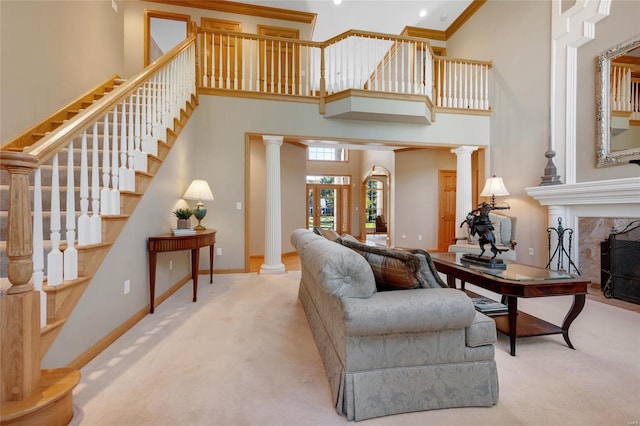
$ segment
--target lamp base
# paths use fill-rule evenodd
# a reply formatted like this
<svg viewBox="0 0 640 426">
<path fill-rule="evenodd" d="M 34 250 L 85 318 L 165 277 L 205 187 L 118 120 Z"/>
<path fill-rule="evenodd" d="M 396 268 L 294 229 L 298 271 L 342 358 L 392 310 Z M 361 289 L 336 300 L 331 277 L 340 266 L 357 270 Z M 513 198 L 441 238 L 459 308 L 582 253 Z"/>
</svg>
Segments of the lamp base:
<svg viewBox="0 0 640 426">
<path fill-rule="evenodd" d="M 198 224 L 194 227 L 194 230 L 203 230 L 207 229 L 205 227 L 201 225 L 201 220 L 205 217 L 207 213 L 206 209 L 202 207 L 201 203 L 198 203 L 197 207 L 195 208 L 193 213 L 194 213 L 195 218 L 198 220 Z"/>
</svg>

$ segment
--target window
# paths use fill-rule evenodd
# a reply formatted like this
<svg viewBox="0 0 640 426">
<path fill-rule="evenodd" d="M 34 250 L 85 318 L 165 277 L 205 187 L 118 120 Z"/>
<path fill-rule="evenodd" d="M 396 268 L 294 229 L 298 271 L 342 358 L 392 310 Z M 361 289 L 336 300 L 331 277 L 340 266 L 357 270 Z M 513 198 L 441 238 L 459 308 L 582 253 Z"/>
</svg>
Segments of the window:
<svg viewBox="0 0 640 426">
<path fill-rule="evenodd" d="M 308 153 L 308 160 L 315 161 L 333 161 L 344 162 L 348 161 L 348 149 L 338 148 L 314 147 L 309 147 L 307 151 Z"/>
</svg>

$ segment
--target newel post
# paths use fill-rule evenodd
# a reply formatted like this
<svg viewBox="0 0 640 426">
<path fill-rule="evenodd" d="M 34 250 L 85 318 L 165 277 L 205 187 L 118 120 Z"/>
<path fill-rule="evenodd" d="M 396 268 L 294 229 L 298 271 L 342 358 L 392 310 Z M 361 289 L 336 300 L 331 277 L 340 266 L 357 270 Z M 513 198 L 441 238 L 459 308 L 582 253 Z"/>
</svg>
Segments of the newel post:
<svg viewBox="0 0 640 426">
<path fill-rule="evenodd" d="M 37 166 L 37 158 L 30 155 L 16 152 L 0 152 L 0 166 L 10 173 L 6 248 L 8 260 L 7 275 L 11 285 L 4 295 L 0 296 L 0 335 L 2 339 L 0 381 L 1 379 L 0 397 L 2 402 L 20 401 L 33 392 L 40 380 L 40 297 L 30 281 L 33 270 L 32 221 L 29 184 L 29 176 Z"/>
</svg>

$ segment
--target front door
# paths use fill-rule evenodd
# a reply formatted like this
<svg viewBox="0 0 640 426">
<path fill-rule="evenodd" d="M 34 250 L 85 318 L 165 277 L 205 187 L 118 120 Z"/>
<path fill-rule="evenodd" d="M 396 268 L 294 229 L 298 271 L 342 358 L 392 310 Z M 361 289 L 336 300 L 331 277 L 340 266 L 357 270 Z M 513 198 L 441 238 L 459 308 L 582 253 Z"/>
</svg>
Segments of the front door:
<svg viewBox="0 0 640 426">
<path fill-rule="evenodd" d="M 319 227 L 325 229 L 334 230 L 340 234 L 349 233 L 348 209 L 349 199 L 349 185 L 317 184 L 307 184 L 308 200 L 308 228 Z"/>
</svg>

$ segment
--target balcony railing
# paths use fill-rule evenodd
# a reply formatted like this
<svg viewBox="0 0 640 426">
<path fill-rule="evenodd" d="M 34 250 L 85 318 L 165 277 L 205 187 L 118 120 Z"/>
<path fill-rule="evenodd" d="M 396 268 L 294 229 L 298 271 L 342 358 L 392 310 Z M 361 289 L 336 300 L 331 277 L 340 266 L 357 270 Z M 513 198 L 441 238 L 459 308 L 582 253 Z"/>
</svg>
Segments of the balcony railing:
<svg viewBox="0 0 640 426">
<path fill-rule="evenodd" d="M 394 94 L 424 95 L 436 107 L 490 111 L 488 94 L 490 62 L 448 58 L 435 55 L 428 40 L 414 37 L 398 36 L 351 30 L 324 42 L 316 42 L 232 32 L 225 32 L 202 28 L 198 30 L 200 59 L 198 81 L 201 88 L 318 98 L 351 89 Z"/>
</svg>

